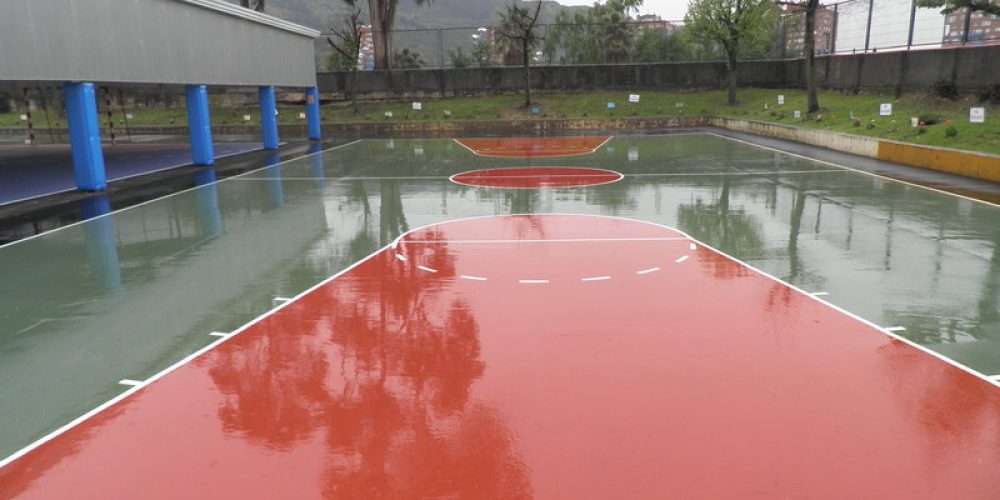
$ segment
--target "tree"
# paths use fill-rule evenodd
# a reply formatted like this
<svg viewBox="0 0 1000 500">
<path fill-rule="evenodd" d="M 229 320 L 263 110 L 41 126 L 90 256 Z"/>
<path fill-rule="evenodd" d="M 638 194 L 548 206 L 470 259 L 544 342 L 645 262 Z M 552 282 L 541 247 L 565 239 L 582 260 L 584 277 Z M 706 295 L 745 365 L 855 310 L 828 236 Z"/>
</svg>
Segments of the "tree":
<svg viewBox="0 0 1000 500">
<path fill-rule="evenodd" d="M 602 4 L 596 3 L 584 13 L 577 11 L 571 15 L 569 11 L 563 10 L 556 16 L 556 23 L 549 32 L 544 49 L 550 60 L 554 57 L 560 47 L 563 53 L 560 59 L 563 63 L 580 64 L 619 63 L 631 61 L 634 55 L 637 29 L 630 15 L 642 5 L 642 0 L 608 0 Z"/>
<path fill-rule="evenodd" d="M 692 0 L 685 18 L 686 28 L 694 38 L 704 42 L 718 44 L 726 55 L 728 79 L 728 103 L 735 106 L 737 79 L 736 72 L 737 62 L 743 54 L 745 48 L 760 45 L 763 40 L 773 39 L 775 27 L 779 19 L 779 9 L 772 0 Z"/>
<path fill-rule="evenodd" d="M 426 65 L 421 56 L 418 52 L 412 51 L 408 48 L 404 48 L 395 52 L 393 56 L 393 66 L 399 69 L 418 69 Z"/>
<path fill-rule="evenodd" d="M 265 9 L 265 0 L 240 0 L 240 4 L 242 7 L 254 10 L 258 12 L 263 12 Z"/>
<path fill-rule="evenodd" d="M 448 54 L 452 67 L 457 68 L 465 68 L 471 66 L 473 62 L 473 58 L 469 55 L 467 55 L 462 47 L 456 47 L 458 48 L 451 49 Z"/>
<path fill-rule="evenodd" d="M 514 46 L 520 47 L 520 54 L 523 63 L 525 87 L 525 100 L 524 107 L 531 107 L 530 78 L 530 63 L 534 47 L 541 39 L 537 33 L 538 21 L 542 7 L 542 1 L 539 0 L 533 10 L 518 5 L 516 0 L 511 0 L 511 3 L 506 5 L 504 11 L 500 13 L 501 23 L 499 30 L 499 37 Z"/>
<path fill-rule="evenodd" d="M 351 96 L 354 113 L 358 114 L 357 91 L 357 73 L 362 34 L 361 9 L 355 9 L 345 21 L 346 26 L 342 29 L 330 28 L 333 36 L 326 39 L 328 43 L 334 50 L 330 60 L 330 64 L 337 64 L 341 70 L 348 70 L 351 74 Z M 333 56 L 337 56 L 335 62 Z"/>
<path fill-rule="evenodd" d="M 818 112 L 820 108 L 818 100 L 816 80 L 815 55 L 815 25 L 816 11 L 819 5 L 819 0 L 804 0 L 800 2 L 782 2 L 791 9 L 799 10 L 803 12 L 805 20 L 804 27 L 804 51 L 806 66 L 806 81 L 808 100 L 808 113 L 814 113 Z"/>
<path fill-rule="evenodd" d="M 496 65 L 496 50 L 493 43 L 486 39 L 481 39 L 476 41 L 473 47 L 472 56 L 476 63 L 480 67 L 492 67 Z"/>
<path fill-rule="evenodd" d="M 389 55 L 395 53 L 392 49 L 392 43 L 391 32 L 394 26 L 398 0 L 367 0 L 371 22 L 373 29 L 373 38 L 375 53 L 375 69 L 391 69 L 392 62 Z M 427 4 L 434 0 L 413 0 L 418 5 Z M 341 0 L 354 7 L 360 0 Z"/>
<path fill-rule="evenodd" d="M 1000 4 L 995 3 L 995 0 L 918 0 L 917 5 L 921 7 L 943 7 L 942 14 L 948 14 L 963 9 L 968 9 L 972 12 L 979 12 L 996 17 L 1000 17 Z"/>
</svg>

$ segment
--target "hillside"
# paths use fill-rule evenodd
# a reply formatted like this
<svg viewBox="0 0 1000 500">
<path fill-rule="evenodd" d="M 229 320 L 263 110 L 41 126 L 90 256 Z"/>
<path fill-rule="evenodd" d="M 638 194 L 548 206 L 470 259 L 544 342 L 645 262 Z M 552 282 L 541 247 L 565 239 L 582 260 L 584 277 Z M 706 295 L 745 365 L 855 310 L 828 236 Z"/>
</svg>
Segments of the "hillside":
<svg viewBox="0 0 1000 500">
<path fill-rule="evenodd" d="M 507 0 L 434 0 L 427 5 L 418 6 L 414 0 L 400 0 L 397 17 L 397 29 L 429 29 L 486 26 L 496 24 L 498 19 L 496 13 L 503 8 Z M 350 9 L 343 0 L 267 0 L 266 13 L 324 31 L 331 25 L 339 22 Z M 542 23 L 550 23 L 561 9 L 574 10 L 588 8 L 562 6 L 553 1 L 547 1 L 543 10 Z M 367 13 L 367 5 L 362 2 L 362 10 Z"/>
</svg>

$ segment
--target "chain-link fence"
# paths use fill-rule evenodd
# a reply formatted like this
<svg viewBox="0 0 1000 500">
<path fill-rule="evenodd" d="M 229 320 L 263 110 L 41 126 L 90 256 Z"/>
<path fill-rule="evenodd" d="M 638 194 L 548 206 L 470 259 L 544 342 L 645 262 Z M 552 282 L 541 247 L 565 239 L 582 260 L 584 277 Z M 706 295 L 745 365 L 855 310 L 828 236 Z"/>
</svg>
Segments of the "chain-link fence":
<svg viewBox="0 0 1000 500">
<path fill-rule="evenodd" d="M 918 8 L 915 0 L 850 0 L 822 5 L 816 15 L 815 46 L 817 55 L 842 54 L 977 45 L 1000 43 L 1000 19 L 962 10 L 946 15 L 937 8 Z M 534 64 L 554 65 L 573 64 L 602 64 L 716 60 L 724 58 L 719 47 L 697 43 L 684 33 L 684 22 L 678 19 L 606 24 L 551 24 L 538 26 L 540 41 L 530 56 Z M 523 62 L 520 49 L 507 43 L 500 34 L 497 25 L 432 29 L 398 29 L 391 32 L 392 57 L 389 63 L 393 69 L 473 67 L 518 65 Z M 751 47 L 743 56 L 748 59 L 775 59 L 801 57 L 804 47 L 804 13 L 796 6 L 785 6 L 782 21 L 764 45 Z M 368 27 L 364 32 L 358 68 L 375 69 L 375 34 Z M 317 45 L 319 56 L 318 67 L 322 70 L 337 69 L 330 59 L 331 50 L 324 37 Z"/>
</svg>

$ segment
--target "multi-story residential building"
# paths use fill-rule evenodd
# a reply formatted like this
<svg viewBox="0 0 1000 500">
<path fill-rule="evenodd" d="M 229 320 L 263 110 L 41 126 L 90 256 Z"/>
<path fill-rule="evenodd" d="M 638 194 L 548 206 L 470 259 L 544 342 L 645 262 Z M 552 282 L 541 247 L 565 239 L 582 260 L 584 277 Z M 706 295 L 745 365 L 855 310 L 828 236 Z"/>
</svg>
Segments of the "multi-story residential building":
<svg viewBox="0 0 1000 500">
<path fill-rule="evenodd" d="M 782 15 L 785 28 L 785 50 L 786 56 L 794 57 L 803 55 L 805 44 L 805 9 L 804 5 L 785 4 Z M 833 10 L 821 4 L 816 10 L 815 25 L 814 51 L 818 55 L 830 54 L 834 52 L 836 22 L 836 15 Z"/>
<path fill-rule="evenodd" d="M 995 44 L 1000 43 L 1000 17 L 985 15 L 981 12 L 974 12 L 969 16 L 967 8 L 948 14 L 945 19 L 944 46 L 961 44 L 965 42 L 969 44 Z M 969 24 L 968 38 L 965 37 L 965 26 L 967 16 Z M 993 0 L 999 3 L 1000 0 Z"/>
</svg>

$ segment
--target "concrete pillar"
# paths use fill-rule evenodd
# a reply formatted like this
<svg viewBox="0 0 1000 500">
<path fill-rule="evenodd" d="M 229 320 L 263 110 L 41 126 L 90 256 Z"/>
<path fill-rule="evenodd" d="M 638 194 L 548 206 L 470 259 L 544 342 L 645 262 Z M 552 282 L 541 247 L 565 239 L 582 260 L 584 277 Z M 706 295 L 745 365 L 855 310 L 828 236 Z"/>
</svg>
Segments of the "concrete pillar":
<svg viewBox="0 0 1000 500">
<path fill-rule="evenodd" d="M 106 173 L 100 134 L 95 90 L 93 83 L 65 83 L 64 88 L 65 100 L 77 189 L 84 191 L 98 191 L 106 189 Z"/>
<path fill-rule="evenodd" d="M 313 87 L 306 90 L 306 96 L 308 135 L 310 140 L 318 141 L 321 140 L 320 107 L 320 102 L 318 88 Z"/>
<path fill-rule="evenodd" d="M 273 86 L 260 86 L 259 91 L 263 145 L 265 150 L 277 150 L 279 147 L 279 138 L 276 113 L 277 115 L 275 91 Z"/>
<path fill-rule="evenodd" d="M 214 151 L 211 127 L 207 89 L 205 85 L 187 85 L 186 90 L 186 103 L 193 161 L 194 165 L 205 166 L 214 165 Z"/>
</svg>

